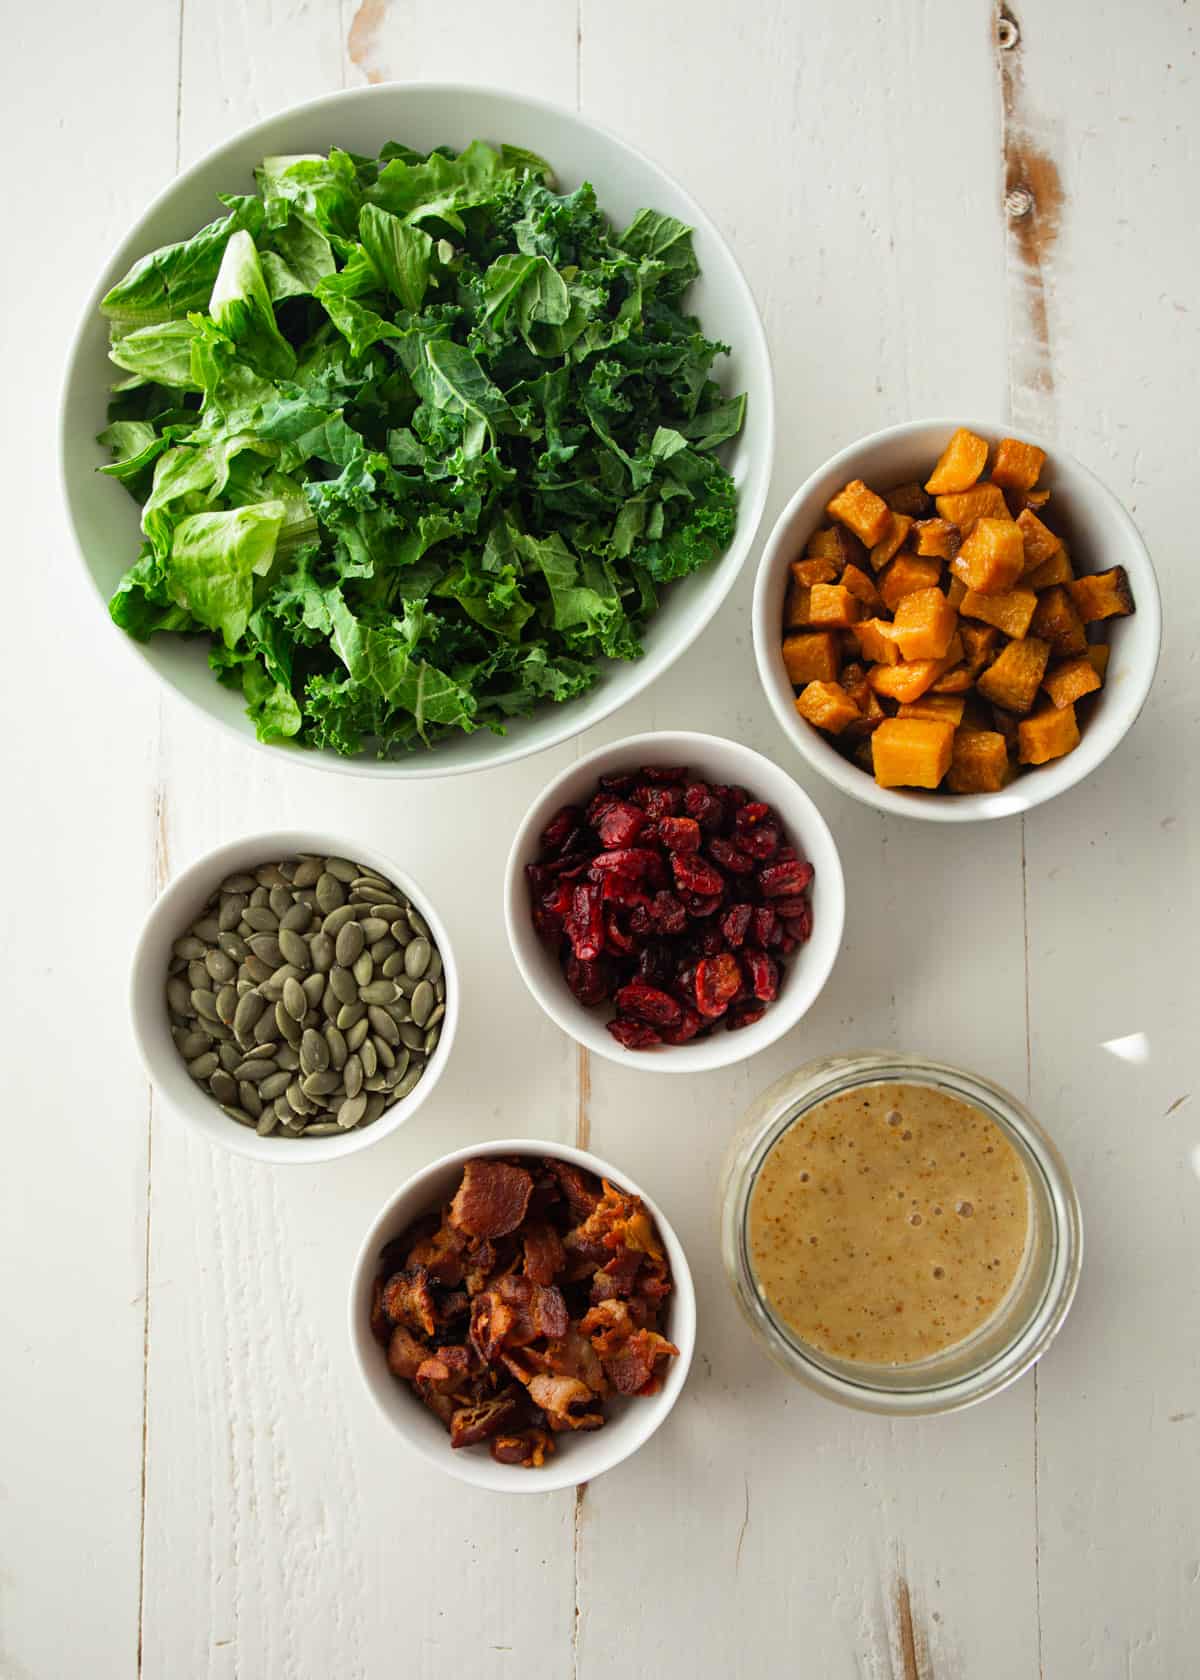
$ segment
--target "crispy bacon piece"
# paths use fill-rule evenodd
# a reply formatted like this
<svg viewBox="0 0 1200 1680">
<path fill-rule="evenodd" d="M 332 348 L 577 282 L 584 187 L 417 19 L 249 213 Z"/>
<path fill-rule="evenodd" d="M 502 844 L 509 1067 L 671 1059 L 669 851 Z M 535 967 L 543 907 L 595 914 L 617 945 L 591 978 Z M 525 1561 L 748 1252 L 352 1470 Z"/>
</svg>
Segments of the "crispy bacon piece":
<svg viewBox="0 0 1200 1680">
<path fill-rule="evenodd" d="M 611 1299 L 627 1299 L 633 1291 L 636 1279 L 643 1262 L 643 1255 L 634 1249 L 626 1248 L 620 1250 L 601 1268 L 597 1269 L 593 1275 L 591 1290 L 591 1301 L 595 1303 Z"/>
<path fill-rule="evenodd" d="M 514 1397 L 502 1396 L 478 1405 L 454 1408 L 449 1421 L 451 1448 L 459 1448 L 473 1445 L 498 1433 L 504 1426 L 515 1418 L 517 1407 Z"/>
<path fill-rule="evenodd" d="M 568 1332 L 569 1320 L 564 1299 L 557 1287 L 537 1285 L 527 1277 L 510 1274 L 497 1279 L 494 1287 L 476 1296 L 472 1304 L 470 1337 L 482 1357 L 490 1363 L 504 1349 L 519 1348 L 543 1337 L 560 1338 Z"/>
<path fill-rule="evenodd" d="M 656 1332 L 648 1329 L 635 1329 L 619 1350 L 601 1364 L 616 1393 L 627 1395 L 646 1395 L 656 1392 L 661 1385 L 661 1375 L 657 1368 L 659 1364 L 678 1354 L 678 1348 Z"/>
<path fill-rule="evenodd" d="M 470 1356 L 465 1346 L 447 1346 L 438 1349 L 423 1358 L 415 1374 L 415 1380 L 418 1386 L 426 1385 L 444 1392 L 452 1392 L 461 1387 L 469 1373 Z"/>
<path fill-rule="evenodd" d="M 559 1233 L 549 1223 L 529 1224 L 523 1234 L 525 1275 L 538 1285 L 550 1285 L 559 1271 L 565 1266 L 565 1253 Z"/>
<path fill-rule="evenodd" d="M 465 1162 L 462 1181 L 450 1205 L 448 1217 L 452 1225 L 469 1236 L 477 1238 L 495 1238 L 516 1230 L 524 1219 L 533 1189 L 532 1175 L 523 1168 L 493 1159 L 472 1159 Z"/>
<path fill-rule="evenodd" d="M 573 1222 L 577 1224 L 586 1221 L 601 1199 L 601 1189 L 595 1178 L 589 1173 L 570 1162 L 546 1157 L 545 1165 L 558 1180 Z"/>
<path fill-rule="evenodd" d="M 409 1270 L 394 1273 L 384 1285 L 382 1299 L 383 1310 L 394 1324 L 404 1324 L 432 1336 L 436 1328 L 436 1304 L 430 1288 L 428 1274 L 423 1267 L 415 1267 Z"/>
<path fill-rule="evenodd" d="M 445 1220 L 440 1227 L 428 1237 L 414 1243 L 407 1254 L 406 1265 L 409 1269 L 420 1266 L 424 1268 L 432 1281 L 454 1288 L 461 1282 L 463 1274 L 463 1256 L 468 1246 L 466 1237 Z"/>
<path fill-rule="evenodd" d="M 411 1381 L 415 1378 L 418 1370 L 425 1359 L 427 1350 L 403 1325 L 393 1328 L 388 1343 L 387 1361 L 389 1369 L 393 1375 L 401 1379 Z"/>
<path fill-rule="evenodd" d="M 604 1420 L 598 1399 L 586 1384 L 579 1379 L 567 1376 L 540 1374 L 533 1377 L 529 1385 L 529 1394 L 533 1403 L 546 1413 L 551 1430 L 562 1431 L 592 1430 L 602 1427 Z"/>
<path fill-rule="evenodd" d="M 491 1456 L 500 1463 L 528 1468 L 541 1468 L 545 1461 L 555 1450 L 555 1444 L 551 1436 L 543 1429 L 531 1428 L 518 1434 L 493 1436 L 490 1443 Z"/>
<path fill-rule="evenodd" d="M 469 1295 L 475 1295 L 485 1288 L 490 1277 L 497 1268 L 499 1258 L 495 1246 L 486 1239 L 471 1245 L 467 1257 L 463 1280 Z"/>
<path fill-rule="evenodd" d="M 383 1307 L 383 1285 L 380 1276 L 373 1281 L 369 1317 L 370 1328 L 375 1339 L 386 1345 L 391 1335 L 391 1326 Z"/>
</svg>

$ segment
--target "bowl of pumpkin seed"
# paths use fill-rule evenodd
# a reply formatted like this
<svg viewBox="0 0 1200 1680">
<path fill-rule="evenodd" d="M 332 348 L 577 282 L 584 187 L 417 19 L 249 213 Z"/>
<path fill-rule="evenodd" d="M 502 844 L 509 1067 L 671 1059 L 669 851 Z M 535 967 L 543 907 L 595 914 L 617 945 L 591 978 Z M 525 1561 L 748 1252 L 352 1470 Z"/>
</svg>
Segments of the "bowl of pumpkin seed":
<svg viewBox="0 0 1200 1680">
<path fill-rule="evenodd" d="M 450 1054 L 458 1018 L 457 974 L 447 932 L 426 894 L 409 876 L 374 850 L 323 835 L 289 832 L 246 837 L 211 851 L 177 876 L 156 900 L 137 945 L 132 972 L 131 1005 L 135 1038 L 149 1077 L 172 1106 L 213 1141 L 253 1158 L 282 1162 L 320 1161 L 348 1154 L 380 1139 L 410 1118 L 433 1091 Z"/>
</svg>

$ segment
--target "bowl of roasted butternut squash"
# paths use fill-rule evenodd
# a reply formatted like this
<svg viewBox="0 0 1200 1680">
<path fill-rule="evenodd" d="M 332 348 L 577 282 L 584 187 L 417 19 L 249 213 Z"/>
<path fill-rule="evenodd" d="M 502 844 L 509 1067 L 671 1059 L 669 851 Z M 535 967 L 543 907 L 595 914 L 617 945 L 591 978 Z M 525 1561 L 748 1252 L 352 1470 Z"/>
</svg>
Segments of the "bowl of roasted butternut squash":
<svg viewBox="0 0 1200 1680">
<path fill-rule="evenodd" d="M 885 811 L 936 821 L 972 821 L 1020 813 L 1073 786 L 1110 755 L 1139 714 L 1153 681 L 1161 638 L 1161 609 L 1153 565 L 1133 520 L 1114 494 L 1068 453 L 991 423 L 930 420 L 889 427 L 840 452 L 808 479 L 784 509 L 766 545 L 757 578 L 752 624 L 759 672 L 772 710 L 803 757 L 845 793 Z"/>
</svg>

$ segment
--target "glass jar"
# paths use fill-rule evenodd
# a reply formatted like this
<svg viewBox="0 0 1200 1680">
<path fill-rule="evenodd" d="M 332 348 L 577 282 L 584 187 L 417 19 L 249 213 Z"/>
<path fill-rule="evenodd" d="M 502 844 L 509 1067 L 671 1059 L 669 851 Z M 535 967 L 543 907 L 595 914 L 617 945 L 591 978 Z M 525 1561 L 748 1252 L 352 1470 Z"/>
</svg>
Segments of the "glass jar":
<svg viewBox="0 0 1200 1680">
<path fill-rule="evenodd" d="M 792 1375 L 829 1397 L 863 1409 L 895 1415 L 929 1414 L 965 1407 L 999 1391 L 1033 1366 L 1061 1326 L 1075 1293 L 1083 1254 L 1080 1208 L 1066 1165 L 1047 1134 L 1019 1102 L 999 1086 L 969 1072 L 907 1053 L 881 1052 L 836 1056 L 813 1062 L 782 1078 L 753 1104 L 729 1150 L 722 1178 L 722 1250 L 725 1267 L 742 1313 L 769 1353 Z M 748 1224 L 751 1200 L 760 1170 L 772 1147 L 794 1122 L 824 1100 L 858 1087 L 883 1082 L 929 1087 L 969 1103 L 994 1122 L 1011 1143 L 1026 1170 L 1029 1187 L 1029 1231 L 1021 1267 L 1001 1306 L 970 1337 L 918 1362 L 901 1365 L 870 1364 L 829 1355 L 801 1339 L 772 1310 L 756 1280 L 749 1253 Z"/>
</svg>

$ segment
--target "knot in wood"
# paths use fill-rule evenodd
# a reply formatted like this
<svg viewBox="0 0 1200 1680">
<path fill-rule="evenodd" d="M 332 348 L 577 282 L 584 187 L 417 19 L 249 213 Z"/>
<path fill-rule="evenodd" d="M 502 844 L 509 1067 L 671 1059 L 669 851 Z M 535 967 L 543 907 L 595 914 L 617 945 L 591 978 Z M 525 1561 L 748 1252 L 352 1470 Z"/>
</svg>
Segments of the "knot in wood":
<svg viewBox="0 0 1200 1680">
<path fill-rule="evenodd" d="M 1027 187 L 1020 186 L 1013 189 L 1006 194 L 1004 204 L 1007 215 L 1012 219 L 1019 219 L 1028 215 L 1035 208 L 1035 202 L 1033 194 Z"/>
<path fill-rule="evenodd" d="M 1006 13 L 1002 13 L 996 23 L 996 38 L 997 44 L 1001 50 L 1011 50 L 1018 45 L 1020 38 L 1019 27 L 1014 19 Z"/>
</svg>

